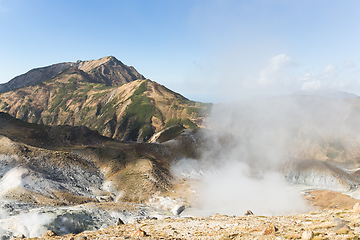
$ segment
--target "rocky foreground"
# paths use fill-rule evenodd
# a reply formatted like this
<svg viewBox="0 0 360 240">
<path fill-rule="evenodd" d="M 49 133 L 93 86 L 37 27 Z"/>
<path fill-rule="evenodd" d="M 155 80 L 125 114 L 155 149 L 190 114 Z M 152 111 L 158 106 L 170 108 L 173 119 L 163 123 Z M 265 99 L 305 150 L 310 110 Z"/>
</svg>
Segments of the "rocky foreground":
<svg viewBox="0 0 360 240">
<path fill-rule="evenodd" d="M 332 239 L 359 239 L 360 231 L 360 201 L 343 194 L 329 191 L 321 191 L 318 190 L 307 193 L 307 200 L 320 210 L 318 210 L 303 214 L 280 216 L 267 216 L 253 215 L 250 210 L 243 216 L 230 216 L 217 214 L 207 217 L 168 217 L 161 219 L 147 217 L 141 220 L 137 219 L 133 219 L 127 222 L 118 220 L 115 225 L 108 228 L 104 228 L 96 231 L 87 231 L 77 234 L 70 234 L 62 236 L 57 236 L 54 232 L 50 231 L 45 232 L 41 238 L 30 238 L 33 239 L 61 239 L 66 240 L 105 239 L 224 239 Z M 25 236 L 20 235 L 13 239 L 25 239 Z"/>
<path fill-rule="evenodd" d="M 46 232 L 41 239 L 64 239 L 68 240 L 72 239 L 76 240 L 91 239 L 359 239 L 360 229 L 360 214 L 352 209 L 350 210 L 324 210 L 312 212 L 306 214 L 282 216 L 259 216 L 253 215 L 240 217 L 221 215 L 216 215 L 208 217 L 196 218 L 192 217 L 178 218 L 166 218 L 161 220 L 153 219 L 146 219 L 139 221 L 135 221 L 108 228 L 90 232 L 84 232 L 76 235 L 72 234 L 64 236 L 56 236 L 50 231 Z M 19 235 L 16 239 L 22 239 Z"/>
</svg>

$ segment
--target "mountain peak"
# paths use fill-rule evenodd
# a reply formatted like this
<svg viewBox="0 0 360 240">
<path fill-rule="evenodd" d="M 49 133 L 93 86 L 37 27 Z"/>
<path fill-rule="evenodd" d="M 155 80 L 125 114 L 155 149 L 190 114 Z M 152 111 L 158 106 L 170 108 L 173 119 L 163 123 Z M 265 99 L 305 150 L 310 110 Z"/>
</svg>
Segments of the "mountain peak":
<svg viewBox="0 0 360 240">
<path fill-rule="evenodd" d="M 145 77 L 137 71 L 134 67 L 125 65 L 120 61 L 113 56 L 107 56 L 97 60 L 83 61 L 77 61 L 74 66 L 85 72 L 91 76 L 96 82 L 100 82 L 105 84 L 109 86 L 114 86 L 119 85 L 136 80 L 141 79 L 145 79 Z"/>
<path fill-rule="evenodd" d="M 145 79 L 145 77 L 137 71 L 134 67 L 125 65 L 113 56 L 108 56 L 95 60 L 85 61 L 79 60 L 75 62 L 67 62 L 55 64 L 49 66 L 33 69 L 24 74 L 18 76 L 12 79 L 8 82 L 0 85 L 0 93 L 40 83 L 50 79 L 57 75 L 61 74 L 66 69 L 70 67 L 74 67 L 84 72 L 92 82 L 104 83 L 109 86 L 114 86 L 119 85 L 139 79 Z"/>
</svg>

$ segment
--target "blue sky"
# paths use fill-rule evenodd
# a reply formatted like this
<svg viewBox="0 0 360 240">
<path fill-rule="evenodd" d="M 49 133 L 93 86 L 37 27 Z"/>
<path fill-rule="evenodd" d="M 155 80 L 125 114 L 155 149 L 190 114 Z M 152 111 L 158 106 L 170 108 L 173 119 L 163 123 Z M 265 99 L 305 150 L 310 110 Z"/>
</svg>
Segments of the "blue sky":
<svg viewBox="0 0 360 240">
<path fill-rule="evenodd" d="M 146 0 L 110 1 L 90 0 L 84 1 L 54 0 L 0 0 L 0 82 L 5 82 L 33 68 L 50 65 L 54 63 L 96 59 L 110 55 L 114 56 L 124 63 L 133 66 L 146 77 L 163 85 L 193 100 L 208 102 L 216 102 L 229 101 L 264 94 L 278 95 L 291 93 L 300 90 L 312 91 L 317 90 L 344 91 L 360 94 L 360 1 L 356 0 L 339 1 L 325 0 L 221 0 Z"/>
</svg>

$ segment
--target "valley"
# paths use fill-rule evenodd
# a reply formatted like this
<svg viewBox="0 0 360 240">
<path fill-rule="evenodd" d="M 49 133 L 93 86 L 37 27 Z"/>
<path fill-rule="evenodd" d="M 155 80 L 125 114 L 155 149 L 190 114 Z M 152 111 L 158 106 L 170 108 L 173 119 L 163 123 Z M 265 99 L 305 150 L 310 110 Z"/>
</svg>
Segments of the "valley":
<svg viewBox="0 0 360 240">
<path fill-rule="evenodd" d="M 213 104 L 192 101 L 149 79 L 110 55 L 97 60 L 55 64 L 47 67 L 34 69 L 0 86 L 0 226 L 0 235 L 3 240 L 23 234 L 26 238 L 40 238 L 45 232 L 44 239 L 130 239 L 140 237 L 151 239 L 305 239 L 304 234 L 312 234 L 312 239 L 341 239 L 345 236 L 355 239 L 360 233 L 360 213 L 354 206 L 359 201 L 360 111 L 359 98 L 337 99 L 321 96 L 289 95 L 260 98 L 246 102 L 226 104 Z M 243 216 L 250 209 L 255 215 Z M 339 233 L 340 225 L 349 227 Z M 117 224 L 119 217 L 125 224 Z"/>
</svg>

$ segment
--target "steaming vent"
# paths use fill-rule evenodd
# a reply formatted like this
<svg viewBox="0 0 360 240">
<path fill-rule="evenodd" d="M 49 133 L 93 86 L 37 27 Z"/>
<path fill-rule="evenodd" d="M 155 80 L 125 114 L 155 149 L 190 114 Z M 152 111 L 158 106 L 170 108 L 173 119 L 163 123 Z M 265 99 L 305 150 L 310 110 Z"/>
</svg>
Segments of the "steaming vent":
<svg viewBox="0 0 360 240">
<path fill-rule="evenodd" d="M 193 199 L 192 206 L 196 206 L 198 213 L 208 215 L 217 213 L 232 215 L 242 215 L 249 209 L 258 215 L 273 215 L 305 212 L 312 209 L 304 199 L 302 191 L 310 189 L 321 189 L 341 192 L 357 197 L 360 181 L 357 177 L 350 174 L 351 170 L 358 167 L 357 160 L 360 153 L 360 129 L 358 125 L 360 118 L 360 111 L 349 101 L 341 99 L 332 99 L 325 97 L 292 95 L 258 99 L 252 102 L 246 102 L 223 105 L 215 107 L 206 124 L 210 130 L 202 131 L 202 141 L 198 144 L 201 152 L 197 159 L 183 158 L 172 165 L 172 172 L 177 176 L 198 181 L 193 185 L 198 197 Z"/>
</svg>

